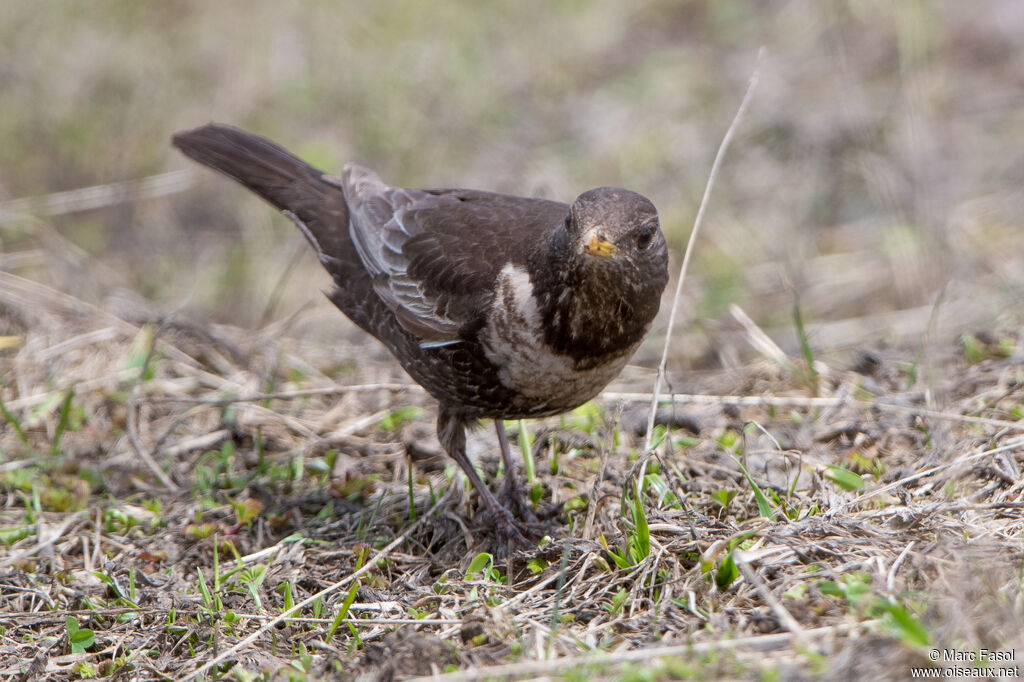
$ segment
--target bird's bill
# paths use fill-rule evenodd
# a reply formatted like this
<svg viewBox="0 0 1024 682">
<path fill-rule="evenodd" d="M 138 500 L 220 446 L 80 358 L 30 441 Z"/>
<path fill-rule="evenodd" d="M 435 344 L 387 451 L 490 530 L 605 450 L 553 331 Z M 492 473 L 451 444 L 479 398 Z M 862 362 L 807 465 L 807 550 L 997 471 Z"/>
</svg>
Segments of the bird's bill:
<svg viewBox="0 0 1024 682">
<path fill-rule="evenodd" d="M 604 258 L 609 258 L 617 254 L 619 250 L 612 242 L 605 240 L 598 229 L 594 228 L 585 237 L 583 243 L 583 252 L 589 255 Z"/>
</svg>

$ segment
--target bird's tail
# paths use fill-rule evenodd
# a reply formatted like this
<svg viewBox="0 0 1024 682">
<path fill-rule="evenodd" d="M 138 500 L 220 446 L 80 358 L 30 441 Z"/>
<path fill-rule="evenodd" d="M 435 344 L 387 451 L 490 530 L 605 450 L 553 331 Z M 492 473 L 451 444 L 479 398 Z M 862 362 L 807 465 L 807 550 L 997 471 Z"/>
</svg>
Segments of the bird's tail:
<svg viewBox="0 0 1024 682">
<path fill-rule="evenodd" d="M 189 157 L 234 179 L 297 221 L 320 254 L 336 259 L 344 259 L 352 253 L 348 229 L 349 212 L 341 188 L 325 179 L 324 174 L 273 142 L 230 126 L 212 123 L 192 130 L 180 132 L 173 136 L 173 144 Z"/>
</svg>

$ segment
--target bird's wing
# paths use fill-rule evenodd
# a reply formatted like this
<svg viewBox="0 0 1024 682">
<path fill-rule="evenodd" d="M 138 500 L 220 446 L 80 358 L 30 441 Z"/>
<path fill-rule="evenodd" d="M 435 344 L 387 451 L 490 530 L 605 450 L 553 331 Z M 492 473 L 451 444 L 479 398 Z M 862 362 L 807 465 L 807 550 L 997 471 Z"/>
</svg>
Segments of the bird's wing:
<svg viewBox="0 0 1024 682">
<path fill-rule="evenodd" d="M 363 263 L 373 278 L 374 288 L 405 329 L 420 339 L 423 347 L 450 345 L 461 341 L 460 330 L 486 312 L 492 300 L 496 278 L 507 262 L 522 264 L 541 236 L 558 225 L 569 210 L 566 204 L 470 190 L 417 190 L 393 188 L 382 182 L 375 172 L 350 164 L 343 173 L 342 183 L 350 213 L 350 234 Z"/>
</svg>

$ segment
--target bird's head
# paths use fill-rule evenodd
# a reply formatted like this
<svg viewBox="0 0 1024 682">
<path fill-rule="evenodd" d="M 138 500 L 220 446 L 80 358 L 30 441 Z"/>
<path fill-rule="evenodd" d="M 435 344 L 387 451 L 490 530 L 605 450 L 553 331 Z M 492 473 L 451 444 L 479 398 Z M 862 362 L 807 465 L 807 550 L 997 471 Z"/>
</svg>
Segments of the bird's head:
<svg viewBox="0 0 1024 682">
<path fill-rule="evenodd" d="M 556 280 L 540 284 L 541 306 L 547 321 L 547 341 L 557 352 L 571 355 L 581 367 L 604 362 L 610 357 L 632 352 L 643 337 L 657 313 L 662 293 L 668 280 L 668 250 L 655 207 L 647 198 L 626 189 L 604 187 L 583 192 L 571 205 L 562 225 L 555 229 L 551 243 L 549 267 L 540 270 L 555 274 Z"/>
<path fill-rule="evenodd" d="M 583 192 L 573 203 L 564 221 L 575 262 L 586 271 L 607 273 L 612 276 L 623 277 L 642 287 L 648 283 L 660 293 L 667 280 L 667 247 L 655 207 L 646 197 L 626 189 L 603 187 Z"/>
</svg>

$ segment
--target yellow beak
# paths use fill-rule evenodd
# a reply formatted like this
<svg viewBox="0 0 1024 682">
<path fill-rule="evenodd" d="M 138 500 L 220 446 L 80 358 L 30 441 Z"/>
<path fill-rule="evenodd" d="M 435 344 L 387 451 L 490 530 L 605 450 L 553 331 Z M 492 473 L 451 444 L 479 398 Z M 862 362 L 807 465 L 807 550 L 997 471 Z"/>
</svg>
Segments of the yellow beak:
<svg viewBox="0 0 1024 682">
<path fill-rule="evenodd" d="M 611 242 L 604 239 L 599 230 L 594 229 L 591 233 L 590 237 L 584 243 L 583 252 L 589 255 L 605 258 L 609 258 L 619 253 L 619 249 Z"/>
</svg>

